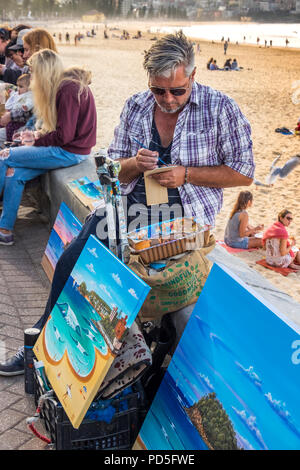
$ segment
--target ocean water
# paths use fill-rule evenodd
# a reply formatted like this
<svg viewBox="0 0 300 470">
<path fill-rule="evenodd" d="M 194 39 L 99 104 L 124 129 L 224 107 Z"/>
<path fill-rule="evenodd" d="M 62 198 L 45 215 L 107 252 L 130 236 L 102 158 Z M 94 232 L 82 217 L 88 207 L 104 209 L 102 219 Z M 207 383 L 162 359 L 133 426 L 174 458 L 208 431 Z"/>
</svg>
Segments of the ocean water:
<svg viewBox="0 0 300 470">
<path fill-rule="evenodd" d="M 108 348 L 103 337 L 97 329 L 92 324 L 91 319 L 99 320 L 99 316 L 95 310 L 89 303 L 78 291 L 71 276 L 65 286 L 52 312 L 51 317 L 46 327 L 45 337 L 47 350 L 51 358 L 56 361 L 60 360 L 67 349 L 70 361 L 76 373 L 83 377 L 87 376 L 94 367 L 95 357 L 95 348 L 103 355 L 107 355 Z"/>
<path fill-rule="evenodd" d="M 53 268 L 55 268 L 57 262 L 64 250 L 65 245 L 67 242 L 69 243 L 77 236 L 81 229 L 82 225 L 66 205 L 62 202 L 60 209 L 56 218 L 54 226 L 51 232 L 47 246 L 45 252 Z"/>
<path fill-rule="evenodd" d="M 199 433 L 193 425 L 183 407 L 191 405 L 186 397 L 182 393 L 179 387 L 178 388 L 171 375 L 166 371 L 164 379 L 154 400 L 145 420 L 141 431 L 140 436 L 148 450 L 208 450 L 208 448 L 202 439 Z"/>
<path fill-rule="evenodd" d="M 260 38 L 259 45 L 263 47 L 266 39 L 268 47 L 272 39 L 272 46 L 282 47 L 286 47 L 286 38 L 289 42 L 288 47 L 295 48 L 300 48 L 300 24 L 296 23 L 290 24 L 279 23 L 275 24 L 265 23 L 223 23 L 214 22 L 210 23 L 196 24 L 189 26 L 167 26 L 151 27 L 151 32 L 171 33 L 181 29 L 188 37 L 213 41 L 220 41 L 223 36 L 226 41 L 229 37 L 231 43 L 236 43 L 237 40 L 240 44 L 257 44 L 257 38 Z"/>
<path fill-rule="evenodd" d="M 45 252 L 54 270 L 56 265 L 59 258 L 63 252 L 64 250 L 64 245 L 61 239 L 55 230 L 52 230 L 51 233 Z"/>
<path fill-rule="evenodd" d="M 79 187 L 80 191 L 86 196 L 92 199 L 101 199 L 102 197 L 102 195 L 98 189 L 93 182 L 80 186 Z"/>
</svg>

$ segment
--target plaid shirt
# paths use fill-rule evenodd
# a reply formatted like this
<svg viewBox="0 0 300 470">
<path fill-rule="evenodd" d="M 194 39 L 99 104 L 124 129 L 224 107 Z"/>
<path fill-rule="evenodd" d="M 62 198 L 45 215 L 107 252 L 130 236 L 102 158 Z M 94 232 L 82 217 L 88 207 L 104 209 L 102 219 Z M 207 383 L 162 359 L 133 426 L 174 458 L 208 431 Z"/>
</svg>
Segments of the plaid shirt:
<svg viewBox="0 0 300 470">
<path fill-rule="evenodd" d="M 243 115 L 236 103 L 226 95 L 209 87 L 194 83 L 189 101 L 180 113 L 178 119 L 174 133 L 171 154 L 172 164 L 188 167 L 219 166 L 224 164 L 243 175 L 253 178 L 254 174 L 254 164 L 252 150 L 251 129 L 249 123 Z M 136 155 L 140 147 L 133 139 L 136 139 L 148 148 L 152 137 L 151 132 L 155 100 L 151 92 L 147 91 L 135 95 L 127 100 L 120 117 L 120 124 L 115 128 L 114 138 L 108 150 L 108 155 L 114 159 L 121 159 Z M 214 226 L 216 214 L 221 210 L 223 199 L 223 189 L 186 184 L 178 188 L 184 210 L 185 216 L 195 216 L 200 221 Z M 133 191 L 137 180 L 135 179 L 130 183 L 121 185 L 123 196 Z"/>
</svg>

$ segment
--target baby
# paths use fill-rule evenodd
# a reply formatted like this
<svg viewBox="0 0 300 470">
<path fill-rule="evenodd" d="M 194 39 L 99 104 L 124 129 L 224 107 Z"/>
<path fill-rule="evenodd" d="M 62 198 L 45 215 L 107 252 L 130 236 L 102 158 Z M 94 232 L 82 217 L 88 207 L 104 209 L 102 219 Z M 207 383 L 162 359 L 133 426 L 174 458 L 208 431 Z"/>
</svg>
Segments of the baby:
<svg viewBox="0 0 300 470">
<path fill-rule="evenodd" d="M 15 111 L 19 110 L 20 108 L 24 111 L 29 112 L 29 113 L 33 111 L 33 98 L 32 91 L 29 90 L 30 84 L 30 74 L 23 74 L 18 78 L 17 83 L 17 91 L 12 91 L 10 95 L 5 104 L 5 108 L 6 112 Z M 0 129 L 0 146 L 6 141 L 11 141 L 13 133 L 20 128 L 24 126 L 25 122 L 11 122 L 5 127 Z"/>
<path fill-rule="evenodd" d="M 31 111 L 33 108 L 33 97 L 32 93 L 29 89 L 30 85 L 30 74 L 23 74 L 18 78 L 17 83 L 17 91 L 11 92 L 10 96 L 6 102 L 5 109 L 8 111 L 14 110 L 21 107 L 25 111 Z"/>
</svg>

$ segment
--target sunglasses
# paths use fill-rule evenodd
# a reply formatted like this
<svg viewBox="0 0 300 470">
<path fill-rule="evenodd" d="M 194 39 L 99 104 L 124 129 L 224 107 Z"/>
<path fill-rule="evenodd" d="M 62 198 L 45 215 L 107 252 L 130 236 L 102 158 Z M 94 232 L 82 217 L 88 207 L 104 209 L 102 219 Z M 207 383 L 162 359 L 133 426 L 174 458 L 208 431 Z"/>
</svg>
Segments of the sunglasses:
<svg viewBox="0 0 300 470">
<path fill-rule="evenodd" d="M 185 88 L 186 87 L 168 88 L 164 88 L 153 86 L 149 86 L 150 91 L 155 95 L 162 96 L 168 91 L 174 96 L 183 96 L 187 91 L 190 87 L 190 82 L 189 80 L 189 85 Z"/>
<path fill-rule="evenodd" d="M 292 221 L 294 219 L 292 217 L 286 216 L 286 218 L 288 221 Z"/>
</svg>

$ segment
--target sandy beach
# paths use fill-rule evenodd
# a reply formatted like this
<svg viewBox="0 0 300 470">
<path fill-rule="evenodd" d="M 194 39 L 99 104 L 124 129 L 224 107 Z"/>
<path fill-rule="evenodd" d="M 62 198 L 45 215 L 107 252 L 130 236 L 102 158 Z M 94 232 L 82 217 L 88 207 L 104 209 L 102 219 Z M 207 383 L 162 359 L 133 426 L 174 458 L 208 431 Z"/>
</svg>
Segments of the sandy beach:
<svg viewBox="0 0 300 470">
<path fill-rule="evenodd" d="M 222 91 L 235 99 L 252 126 L 254 151 L 256 167 L 255 179 L 264 182 L 270 166 L 275 157 L 274 152 L 282 154 L 279 164 L 284 164 L 289 158 L 299 152 L 300 137 L 276 133 L 274 129 L 282 127 L 294 128 L 300 115 L 300 104 L 294 104 L 300 85 L 300 50 L 284 48 L 268 48 L 255 46 L 230 44 L 225 58 L 222 44 L 216 39 L 216 43 L 200 41 L 201 52 L 196 53 L 197 81 Z M 58 24 L 53 27 L 48 25 L 48 29 L 55 32 L 59 50 L 66 66 L 75 65 L 84 65 L 93 72 L 92 88 L 96 100 L 98 117 L 97 147 L 108 147 L 113 135 L 113 129 L 118 123 L 120 113 L 125 101 L 132 94 L 147 88 L 147 78 L 142 66 L 143 58 L 143 51 L 151 46 L 153 34 L 147 33 L 151 25 L 144 23 L 107 23 L 109 39 L 104 39 L 103 33 L 104 25 L 99 25 L 94 38 L 85 37 L 76 47 L 74 43 L 74 34 L 80 31 L 84 33 L 92 27 L 78 23 Z M 289 229 L 290 235 L 294 235 L 300 248 L 300 197 L 298 185 L 300 174 L 300 166 L 284 179 L 278 179 L 272 188 L 249 187 L 254 196 L 254 203 L 249 212 L 251 225 L 264 223 L 266 227 L 275 221 L 280 210 L 287 208 L 293 212 L 294 220 Z M 257 265 L 256 261 L 264 257 L 264 250 L 235 254 L 254 269 L 258 271 L 278 289 L 287 293 L 300 303 L 300 272 L 286 277 Z M 229 213 L 241 188 L 225 189 L 223 208 L 216 221 L 215 235 L 217 240 L 222 240 Z M 214 57 L 221 68 L 227 57 L 236 58 L 243 70 L 237 72 L 209 71 L 205 68 L 209 57 Z M 121 40 L 116 36 L 120 36 L 124 27 L 133 35 L 140 29 L 143 34 L 142 39 Z M 65 34 L 67 30 L 71 36 L 70 44 L 65 43 Z M 63 40 L 59 44 L 58 37 L 59 32 L 63 33 Z"/>
</svg>

